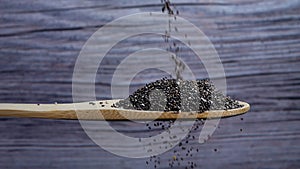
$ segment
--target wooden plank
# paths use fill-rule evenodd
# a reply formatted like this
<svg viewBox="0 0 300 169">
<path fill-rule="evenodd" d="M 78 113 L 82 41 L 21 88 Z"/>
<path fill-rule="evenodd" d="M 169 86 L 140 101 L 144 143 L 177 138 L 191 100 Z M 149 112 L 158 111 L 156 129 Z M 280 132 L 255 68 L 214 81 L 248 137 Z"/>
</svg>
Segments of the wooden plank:
<svg viewBox="0 0 300 169">
<path fill-rule="evenodd" d="M 227 79 L 228 94 L 234 98 L 248 102 L 251 106 L 251 111 L 244 115 L 220 120 L 219 127 L 211 138 L 205 144 L 189 143 L 195 148 L 199 148 L 199 153 L 194 153 L 192 157 L 185 157 L 185 161 L 196 161 L 199 168 L 299 168 L 300 146 L 299 119 L 300 59 L 300 28 L 299 1 L 295 0 L 284 1 L 278 0 L 252 0 L 240 1 L 236 0 L 218 1 L 186 1 L 176 1 L 181 16 L 189 20 L 206 33 L 216 47 L 224 66 Z M 72 74 L 74 65 L 79 52 L 86 40 L 99 28 L 108 22 L 125 15 L 143 11 L 160 11 L 160 0 L 146 1 L 84 1 L 74 0 L 50 1 L 38 0 L 32 1 L 2 0 L 0 7 L 0 103 L 72 103 Z M 64 120 L 53 120 L 25 118 L 1 118 L 0 157 L 0 168 L 134 168 L 154 168 L 153 164 L 146 166 L 145 161 L 150 159 L 132 159 L 122 158 L 111 154 L 98 147 L 84 132 L 78 121 Z M 148 38 L 134 37 L 117 45 L 115 49 L 107 56 L 111 59 L 103 60 L 96 79 L 96 93 L 99 99 L 110 99 L 110 83 L 113 72 L 116 67 L 125 56 L 136 50 L 149 47 L 166 46 L 160 42 L 160 38 L 154 37 Z M 110 124 L 117 130 L 132 136 L 143 137 L 150 133 L 157 133 L 160 131 L 149 131 L 145 126 L 135 125 L 128 121 L 124 122 L 118 121 Z M 190 53 L 187 48 L 183 48 L 181 56 L 200 79 L 208 76 L 199 60 Z M 160 72 L 145 71 L 132 80 L 131 91 L 147 83 L 163 76 Z M 161 164 L 157 168 L 169 168 L 168 161 L 174 155 L 172 150 L 161 155 Z M 143 65 L 143 60 L 137 60 L 135 65 Z M 199 133 L 194 131 L 193 136 L 198 137 Z M 180 148 L 176 147 L 179 152 L 184 153 Z"/>
</svg>

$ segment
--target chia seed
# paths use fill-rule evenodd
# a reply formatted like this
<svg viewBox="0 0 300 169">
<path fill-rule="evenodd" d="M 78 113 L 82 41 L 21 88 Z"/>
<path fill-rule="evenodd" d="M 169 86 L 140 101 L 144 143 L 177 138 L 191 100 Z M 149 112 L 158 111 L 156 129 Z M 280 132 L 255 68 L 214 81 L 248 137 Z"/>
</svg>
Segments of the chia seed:
<svg viewBox="0 0 300 169">
<path fill-rule="evenodd" d="M 118 108 L 128 109 L 143 110 L 171 112 L 179 112 L 183 111 L 187 112 L 194 111 L 201 113 L 210 110 L 225 110 L 238 108 L 243 107 L 237 101 L 223 95 L 222 92 L 218 91 L 213 84 L 209 79 L 198 80 L 194 81 L 189 80 L 180 80 L 163 78 L 163 79 L 147 84 L 143 87 L 137 90 L 127 98 L 116 103 L 115 106 Z"/>
</svg>

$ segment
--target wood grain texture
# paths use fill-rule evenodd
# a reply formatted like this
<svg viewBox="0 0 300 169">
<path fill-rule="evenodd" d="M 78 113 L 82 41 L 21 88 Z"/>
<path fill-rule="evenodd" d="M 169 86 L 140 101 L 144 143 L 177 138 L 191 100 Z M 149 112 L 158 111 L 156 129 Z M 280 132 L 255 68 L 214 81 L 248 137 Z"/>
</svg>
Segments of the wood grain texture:
<svg viewBox="0 0 300 169">
<path fill-rule="evenodd" d="M 227 79 L 227 93 L 235 99 L 247 101 L 251 106 L 251 111 L 244 115 L 220 120 L 219 127 L 208 142 L 204 144 L 191 143 L 194 147 L 198 147 L 200 152 L 186 159 L 197 161 L 198 168 L 300 168 L 299 160 L 300 156 L 300 106 L 299 102 L 300 80 L 300 4 L 298 0 L 239 0 L 228 0 L 224 1 L 208 0 L 198 1 L 176 1 L 180 14 L 201 29 L 210 39 L 215 46 L 223 63 Z M 0 103 L 72 103 L 72 77 L 74 65 L 77 57 L 86 40 L 99 28 L 108 22 L 124 15 L 148 11 L 160 11 L 160 0 L 142 1 L 133 0 L 127 1 L 103 1 L 55 0 L 51 1 L 37 0 L 20 1 L 16 0 L 1 0 L 0 11 Z M 87 169 L 102 168 L 154 168 L 145 164 L 146 159 L 129 159 L 116 156 L 109 153 L 100 148 L 85 134 L 78 121 L 37 119 L 27 118 L 1 118 L 0 157 L 0 168 L 28 168 L 32 169 L 49 168 L 83 168 Z M 111 99 L 110 86 L 111 78 L 115 68 L 126 55 L 143 48 L 161 46 L 157 38 L 148 38 L 134 37 L 119 44 L 112 52 L 108 54 L 109 59 L 103 60 L 96 79 L 96 93 L 99 99 Z M 149 132 L 146 128 L 137 127 L 130 122 L 113 122 L 112 125 L 120 132 L 138 137 L 142 137 Z M 208 77 L 204 67 L 199 66 L 199 62 L 187 49 L 183 49 L 181 57 L 199 78 Z M 163 74 L 157 71 L 145 71 L 134 78 L 131 84 L 131 92 L 148 82 L 161 78 Z M 160 168 L 169 168 L 168 161 L 174 154 L 170 151 L 160 156 L 161 162 Z M 143 61 L 137 59 L 135 65 L 142 65 Z M 197 137 L 200 133 L 192 133 Z"/>
</svg>

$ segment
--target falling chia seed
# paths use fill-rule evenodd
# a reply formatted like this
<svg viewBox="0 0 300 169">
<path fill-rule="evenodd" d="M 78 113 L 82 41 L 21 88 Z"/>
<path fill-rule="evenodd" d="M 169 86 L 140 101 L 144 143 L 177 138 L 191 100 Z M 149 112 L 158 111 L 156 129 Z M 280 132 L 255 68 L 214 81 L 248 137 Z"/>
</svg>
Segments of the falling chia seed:
<svg viewBox="0 0 300 169">
<path fill-rule="evenodd" d="M 200 152 L 199 151 L 198 147 L 194 147 L 196 142 L 198 141 L 198 137 L 195 137 L 195 133 L 196 135 L 201 129 L 199 126 L 203 125 L 203 121 L 199 120 L 201 119 L 196 119 L 194 124 L 192 128 L 187 135 L 187 137 L 182 140 L 177 144 L 179 145 L 172 150 L 174 151 L 168 151 L 172 154 L 170 154 L 170 158 L 168 160 L 168 165 L 172 168 L 185 168 L 187 165 L 190 169 L 192 165 L 195 169 L 196 167 L 196 161 L 194 161 L 194 158 L 197 157 L 197 152 Z M 174 124 L 174 120 L 169 120 L 167 121 L 153 121 L 146 124 L 145 123 L 145 128 L 150 127 L 152 127 L 148 129 L 152 132 L 153 131 L 157 134 L 161 134 L 156 131 L 162 132 L 169 129 Z M 161 160 L 159 156 L 151 156 L 146 162 L 146 164 L 152 166 L 153 169 L 155 166 L 160 169 L 160 165 L 164 165 Z M 152 139 L 155 144 L 161 144 L 161 148 L 165 148 L 167 149 L 172 147 L 173 146 L 168 144 L 170 143 L 165 141 L 161 142 L 156 139 Z M 171 135 L 168 137 L 172 140 L 177 138 L 176 135 Z M 164 130 L 163 128 L 164 125 Z"/>
<path fill-rule="evenodd" d="M 164 42 L 168 45 L 166 50 L 175 54 L 171 57 L 175 64 L 175 71 L 176 79 L 170 79 L 164 78 L 148 84 L 137 90 L 127 98 L 116 103 L 111 107 L 127 109 L 143 110 L 172 112 L 196 112 L 201 113 L 210 110 L 225 110 L 243 107 L 238 102 L 222 94 L 222 92 L 216 89 L 212 82 L 208 79 L 197 80 L 193 81 L 189 80 L 183 80 L 182 74 L 185 68 L 185 64 L 179 59 L 180 53 L 183 48 L 174 41 L 170 41 L 172 30 L 179 31 L 177 27 L 172 28 L 172 22 L 171 17 L 174 17 L 175 21 L 179 13 L 174 4 L 171 4 L 170 0 L 161 0 L 162 6 L 162 13 L 166 12 L 169 16 L 168 28 L 163 36 Z M 194 124 L 187 137 L 180 141 L 171 153 L 171 155 L 168 161 L 171 168 L 184 168 L 188 169 L 197 167 L 196 161 L 197 155 L 200 151 L 199 147 L 194 147 L 198 141 L 198 137 L 195 136 L 201 128 L 200 126 L 206 122 L 202 119 L 196 119 Z M 154 121 L 146 124 L 146 128 L 151 131 L 156 131 L 158 130 L 167 131 L 174 123 L 173 119 L 169 121 Z M 146 165 L 150 165 L 155 168 L 160 168 L 161 161 L 159 156 L 151 156 L 149 160 L 146 161 Z M 173 147 L 172 144 L 164 141 L 160 147 L 167 149 Z M 177 135 L 169 135 L 169 139 L 177 139 Z M 159 145 L 159 141 L 155 139 L 152 141 Z M 192 45 L 190 41 L 188 41 L 188 46 Z M 213 151 L 218 152 L 218 149 L 214 148 Z M 185 38 L 187 38 L 188 34 L 184 34 Z M 152 152 L 152 149 L 148 149 L 148 152 Z M 209 136 L 207 140 L 211 139 Z"/>
<path fill-rule="evenodd" d="M 182 111 L 189 112 L 191 111 L 200 113 L 204 112 L 208 110 L 225 110 L 237 108 L 242 107 L 238 102 L 234 100 L 229 97 L 224 96 L 220 91 L 216 90 L 214 86 L 211 81 L 207 79 L 192 81 L 183 80 L 182 73 L 184 71 L 185 67 L 184 63 L 180 60 L 178 56 L 180 51 L 180 47 L 175 42 L 171 43 L 169 40 L 171 31 L 171 21 L 169 18 L 169 30 L 165 30 L 165 34 L 163 37 L 165 42 L 169 44 L 169 48 L 166 50 L 172 51 L 172 50 L 176 53 L 172 57 L 172 59 L 175 63 L 175 69 L 176 79 L 168 79 L 164 78 L 148 84 L 134 92 L 134 93 L 127 98 L 118 102 L 111 107 L 140 110 L 161 111 L 165 111 L 180 112 Z M 162 6 L 163 4 L 162 11 L 163 12 L 167 11 L 169 16 L 176 19 L 176 15 L 179 15 L 179 12 L 176 8 L 174 4 L 171 4 L 170 0 L 161 0 Z M 187 37 L 187 34 L 184 35 Z"/>
</svg>

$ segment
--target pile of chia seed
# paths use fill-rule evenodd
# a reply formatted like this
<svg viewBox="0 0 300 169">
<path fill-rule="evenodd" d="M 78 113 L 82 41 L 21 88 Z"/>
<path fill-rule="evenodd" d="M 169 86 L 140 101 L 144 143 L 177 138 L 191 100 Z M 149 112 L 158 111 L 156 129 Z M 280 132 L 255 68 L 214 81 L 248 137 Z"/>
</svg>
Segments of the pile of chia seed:
<svg viewBox="0 0 300 169">
<path fill-rule="evenodd" d="M 143 87 L 137 90 L 127 98 L 116 103 L 114 107 L 126 109 L 144 110 L 157 111 L 187 112 L 195 111 L 199 113 L 210 110 L 225 110 L 238 108 L 243 106 L 234 100 L 229 97 L 223 95 L 220 91 L 216 89 L 212 82 L 208 79 L 198 80 L 193 81 L 189 80 L 180 80 L 163 78 L 163 79 L 147 84 Z"/>
</svg>

